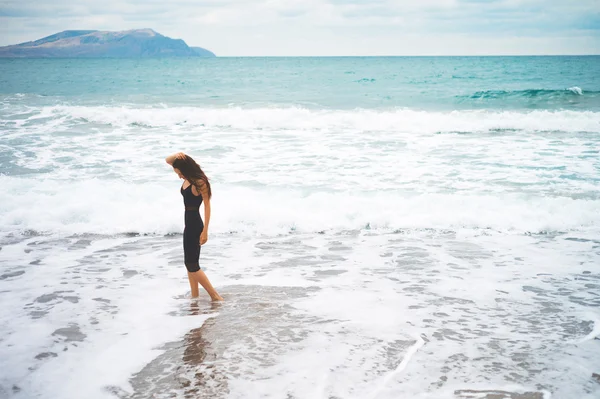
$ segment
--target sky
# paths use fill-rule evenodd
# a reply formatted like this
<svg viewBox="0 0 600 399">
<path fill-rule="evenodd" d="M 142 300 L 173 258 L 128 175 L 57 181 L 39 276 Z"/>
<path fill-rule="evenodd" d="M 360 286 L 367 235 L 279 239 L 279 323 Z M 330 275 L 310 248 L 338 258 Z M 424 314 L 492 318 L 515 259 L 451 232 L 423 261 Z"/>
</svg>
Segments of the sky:
<svg viewBox="0 0 600 399">
<path fill-rule="evenodd" d="M 9 45 L 37 39 L 65 30 L 77 29 L 116 30 L 150 28 L 164 35 L 185 40 L 188 45 L 204 47 L 221 56 L 334 56 L 417 55 L 538 55 L 561 54 L 600 54 L 600 0 L 317 0 L 80 0 L 76 2 L 64 0 L 32 0 L 28 1 L 0 0 L 0 45 Z"/>
</svg>

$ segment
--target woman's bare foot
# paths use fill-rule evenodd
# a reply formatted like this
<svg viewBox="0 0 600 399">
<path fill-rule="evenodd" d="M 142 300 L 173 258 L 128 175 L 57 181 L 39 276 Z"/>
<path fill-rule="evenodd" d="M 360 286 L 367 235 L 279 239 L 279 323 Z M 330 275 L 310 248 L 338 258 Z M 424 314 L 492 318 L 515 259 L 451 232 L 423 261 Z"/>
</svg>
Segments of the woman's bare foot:
<svg viewBox="0 0 600 399">
<path fill-rule="evenodd" d="M 213 301 L 223 301 L 223 299 L 217 292 L 213 287 L 205 274 L 202 270 L 198 270 L 198 271 L 193 273 L 194 278 L 197 282 L 199 284 L 204 288 L 209 295 Z"/>
<path fill-rule="evenodd" d="M 215 293 L 212 297 L 211 295 L 211 300 L 214 301 L 224 301 L 224 299 L 217 293 Z"/>
</svg>

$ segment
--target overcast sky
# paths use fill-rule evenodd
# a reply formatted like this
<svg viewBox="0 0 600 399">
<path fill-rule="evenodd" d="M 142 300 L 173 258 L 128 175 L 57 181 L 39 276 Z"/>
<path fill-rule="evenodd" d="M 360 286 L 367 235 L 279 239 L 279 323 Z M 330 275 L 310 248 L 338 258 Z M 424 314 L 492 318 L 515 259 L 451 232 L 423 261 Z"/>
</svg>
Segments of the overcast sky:
<svg viewBox="0 0 600 399">
<path fill-rule="evenodd" d="M 67 29 L 126 30 L 136 28 L 151 28 L 169 37 L 184 39 L 189 45 L 204 47 L 222 56 L 397 55 L 600 54 L 600 0 L 315 0 L 80 0 L 76 2 L 61 0 L 0 0 L 0 45 L 14 44 L 39 38 Z"/>
</svg>

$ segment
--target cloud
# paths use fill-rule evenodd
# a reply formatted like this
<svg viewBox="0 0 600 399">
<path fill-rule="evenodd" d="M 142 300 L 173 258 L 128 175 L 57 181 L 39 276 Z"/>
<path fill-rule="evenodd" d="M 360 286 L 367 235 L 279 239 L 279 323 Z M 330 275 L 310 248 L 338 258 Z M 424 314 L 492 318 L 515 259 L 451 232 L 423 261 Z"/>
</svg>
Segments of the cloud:
<svg viewBox="0 0 600 399">
<path fill-rule="evenodd" d="M 122 30 L 136 28 L 152 28 L 170 37 L 183 38 L 188 44 L 206 47 L 221 55 L 327 55 L 426 54 L 439 52 L 473 54 L 521 53 L 530 49 L 543 49 L 550 53 L 600 53 L 600 7 L 597 0 L 447 0 L 207 0 L 174 0 L 167 2 L 160 0 L 105 0 L 101 2 L 86 0 L 73 3 L 62 0 L 39 0 L 34 3 L 9 0 L 0 5 L 0 46 L 31 40 L 68 29 Z"/>
</svg>

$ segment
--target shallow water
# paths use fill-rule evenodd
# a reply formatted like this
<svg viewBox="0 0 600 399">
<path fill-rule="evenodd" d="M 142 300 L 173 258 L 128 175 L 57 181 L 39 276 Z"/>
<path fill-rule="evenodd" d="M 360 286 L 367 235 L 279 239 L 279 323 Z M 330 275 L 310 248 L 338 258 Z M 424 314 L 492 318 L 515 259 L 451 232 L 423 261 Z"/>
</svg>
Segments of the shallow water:
<svg viewBox="0 0 600 399">
<path fill-rule="evenodd" d="M 593 397 L 600 391 L 590 374 L 598 365 L 593 336 L 597 333 L 600 274 L 596 269 L 600 243 L 571 235 L 506 236 L 484 231 L 469 235 L 446 232 L 403 231 L 384 234 L 348 231 L 331 234 L 292 234 L 260 239 L 235 236 L 214 238 L 205 268 L 227 301 L 212 305 L 204 298 L 192 301 L 184 295 L 186 282 L 179 264 L 180 237 L 69 237 L 59 241 L 37 236 L 3 246 L 4 265 L 2 301 L 6 316 L 3 343 L 5 378 L 26 395 L 45 397 L 73 397 L 75 391 L 96 397 L 144 398 L 149 397 L 341 397 L 453 397 L 455 391 L 474 389 L 539 392 L 552 397 Z M 69 251 L 56 257 L 57 244 Z"/>
<path fill-rule="evenodd" d="M 496 59 L 223 59 L 195 65 L 191 60 L 108 63 L 68 60 L 1 61 L 2 75 L 0 121 L 0 398 L 435 398 L 590 399 L 599 397 L 600 301 L 600 114 L 597 101 L 600 83 L 591 71 L 599 57 L 506 58 Z M 201 265 L 227 301 L 211 305 L 206 296 L 191 300 L 182 254 L 183 211 L 177 178 L 162 159 L 178 149 L 194 155 L 211 179 L 213 195 L 209 240 L 202 251 Z"/>
</svg>

